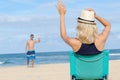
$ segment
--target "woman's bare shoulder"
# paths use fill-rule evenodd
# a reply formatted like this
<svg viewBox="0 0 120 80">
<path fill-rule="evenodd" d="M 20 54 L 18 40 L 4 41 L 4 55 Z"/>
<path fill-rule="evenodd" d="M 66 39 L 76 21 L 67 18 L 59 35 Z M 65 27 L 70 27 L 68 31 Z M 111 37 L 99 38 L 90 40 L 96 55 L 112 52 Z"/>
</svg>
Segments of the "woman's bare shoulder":
<svg viewBox="0 0 120 80">
<path fill-rule="evenodd" d="M 81 41 L 77 38 L 73 37 L 75 38 L 71 38 L 69 42 L 70 45 L 73 46 L 77 46 L 81 44 Z"/>
<path fill-rule="evenodd" d="M 82 42 L 77 38 L 71 38 L 71 42 L 70 45 L 75 52 L 78 51 L 81 46 Z"/>
<path fill-rule="evenodd" d="M 105 41 L 100 38 L 102 37 L 98 37 L 95 41 L 96 42 L 94 42 L 96 47 L 99 51 L 103 51 L 105 46 Z"/>
<path fill-rule="evenodd" d="M 81 42 L 78 38 L 74 37 L 71 38 L 72 42 L 76 42 L 75 43 L 77 42 L 80 43 Z"/>
</svg>

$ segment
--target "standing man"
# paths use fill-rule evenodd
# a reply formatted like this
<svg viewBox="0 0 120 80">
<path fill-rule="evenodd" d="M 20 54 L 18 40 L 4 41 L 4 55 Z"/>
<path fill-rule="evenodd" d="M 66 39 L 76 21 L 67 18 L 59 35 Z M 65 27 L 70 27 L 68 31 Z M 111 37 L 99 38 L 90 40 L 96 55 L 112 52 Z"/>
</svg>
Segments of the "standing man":
<svg viewBox="0 0 120 80">
<path fill-rule="evenodd" d="M 34 50 L 35 44 L 36 43 L 40 42 L 40 38 L 39 36 L 37 40 L 34 40 L 34 34 L 31 34 L 30 37 L 31 38 L 27 41 L 25 50 L 27 51 L 27 66 L 29 67 L 30 60 L 32 60 L 32 67 L 34 67 L 35 53 L 35 48 Z"/>
</svg>

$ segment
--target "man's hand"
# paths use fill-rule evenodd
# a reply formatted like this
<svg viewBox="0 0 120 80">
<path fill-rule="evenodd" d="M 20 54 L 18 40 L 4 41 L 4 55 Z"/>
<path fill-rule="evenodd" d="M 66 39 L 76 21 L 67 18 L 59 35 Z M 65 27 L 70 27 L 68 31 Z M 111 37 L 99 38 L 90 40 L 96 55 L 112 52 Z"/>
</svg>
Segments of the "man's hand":
<svg viewBox="0 0 120 80">
<path fill-rule="evenodd" d="M 40 36 L 39 35 L 37 36 L 38 42 L 40 42 Z"/>
</svg>

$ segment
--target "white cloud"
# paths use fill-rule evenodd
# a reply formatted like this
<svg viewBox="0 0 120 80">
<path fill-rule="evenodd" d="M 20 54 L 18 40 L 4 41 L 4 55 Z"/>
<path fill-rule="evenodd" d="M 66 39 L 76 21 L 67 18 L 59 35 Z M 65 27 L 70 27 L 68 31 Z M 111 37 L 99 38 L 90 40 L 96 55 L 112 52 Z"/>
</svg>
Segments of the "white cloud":
<svg viewBox="0 0 120 80">
<path fill-rule="evenodd" d="M 48 8 L 54 6 L 55 6 L 56 2 L 50 2 L 42 4 L 41 4 L 37 7 L 40 8 Z"/>
<path fill-rule="evenodd" d="M 103 8 L 105 6 L 109 8 L 120 8 L 120 2 L 114 1 L 116 2 L 112 2 L 106 5 L 104 4 Z"/>
<path fill-rule="evenodd" d="M 120 39 L 120 35 L 116 36 L 119 38 L 117 39 Z"/>
<path fill-rule="evenodd" d="M 120 12 L 112 12 L 114 13 L 110 12 L 112 13 L 108 15 L 110 17 L 108 17 L 111 22 L 114 23 L 120 23 L 120 15 L 119 17 L 120 13 Z"/>
<path fill-rule="evenodd" d="M 41 15 L 33 15 L 25 16 L 27 15 L 22 16 L 18 16 L 4 15 L 0 15 L 0 23 L 6 23 L 11 22 L 9 23 L 14 22 L 27 22 L 38 21 L 36 22 L 41 21 L 42 22 L 50 20 L 48 21 L 52 20 L 57 19 L 59 18 L 56 16 L 49 16 L 45 15 L 47 16 L 43 15 L 45 16 Z"/>
<path fill-rule="evenodd" d="M 17 3 L 28 4 L 30 4 L 34 2 L 36 0 L 9 0 L 9 1 Z"/>
<path fill-rule="evenodd" d="M 63 2 L 68 3 L 76 3 L 84 0 L 63 0 Z"/>
<path fill-rule="evenodd" d="M 31 20 L 31 18 L 27 16 L 7 16 L 9 15 L 2 16 L 1 14 L 0 19 L 1 24 L 2 23 L 7 22 L 20 22 L 18 21 L 23 22 L 27 22 Z"/>
</svg>

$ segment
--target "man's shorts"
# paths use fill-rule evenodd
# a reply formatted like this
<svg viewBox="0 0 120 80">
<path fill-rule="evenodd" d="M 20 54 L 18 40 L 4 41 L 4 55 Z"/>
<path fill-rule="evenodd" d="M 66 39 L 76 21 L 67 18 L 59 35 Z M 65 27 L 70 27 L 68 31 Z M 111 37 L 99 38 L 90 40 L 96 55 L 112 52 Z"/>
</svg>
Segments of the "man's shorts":
<svg viewBox="0 0 120 80">
<path fill-rule="evenodd" d="M 34 60 L 35 58 L 35 51 L 33 50 L 29 51 L 27 53 L 27 60 Z"/>
</svg>

